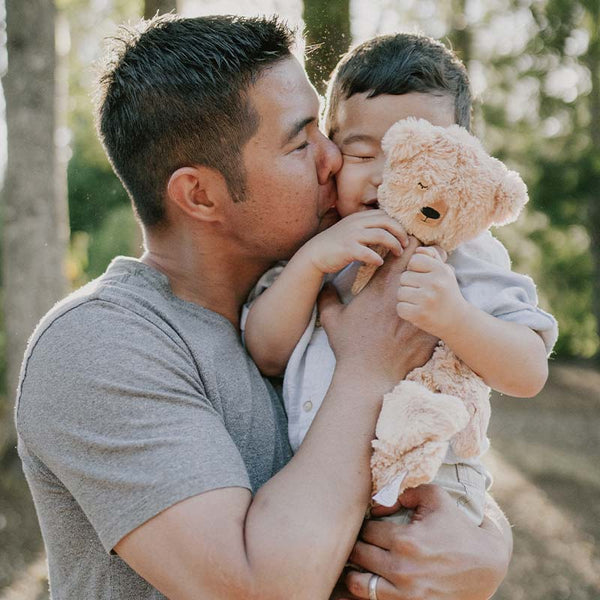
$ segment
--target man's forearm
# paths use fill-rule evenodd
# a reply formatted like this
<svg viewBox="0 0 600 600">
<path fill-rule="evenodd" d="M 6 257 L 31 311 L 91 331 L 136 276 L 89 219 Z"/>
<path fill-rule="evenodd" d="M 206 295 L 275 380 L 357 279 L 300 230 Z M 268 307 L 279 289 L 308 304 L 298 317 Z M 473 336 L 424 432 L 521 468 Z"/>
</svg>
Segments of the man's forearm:
<svg viewBox="0 0 600 600">
<path fill-rule="evenodd" d="M 248 511 L 245 530 L 248 559 L 258 578 L 267 577 L 268 581 L 258 582 L 258 587 L 269 591 L 268 597 L 328 598 L 358 534 L 371 489 L 369 464 L 370 445 L 383 394 L 389 390 L 390 384 L 370 381 L 356 372 L 348 373 L 343 368 L 336 371 L 330 390 L 298 453 L 284 469 L 259 490 Z M 275 591 L 272 573 L 277 573 L 280 578 Z"/>
</svg>

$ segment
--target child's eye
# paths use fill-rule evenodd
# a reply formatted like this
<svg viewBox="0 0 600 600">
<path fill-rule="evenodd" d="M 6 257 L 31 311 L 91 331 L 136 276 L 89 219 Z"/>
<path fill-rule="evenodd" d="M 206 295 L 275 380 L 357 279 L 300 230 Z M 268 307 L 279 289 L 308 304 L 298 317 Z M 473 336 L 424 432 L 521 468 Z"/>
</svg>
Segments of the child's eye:
<svg viewBox="0 0 600 600">
<path fill-rule="evenodd" d="M 376 157 L 372 156 L 364 156 L 349 154 L 343 154 L 344 159 L 349 159 L 356 162 L 362 162 L 374 159 Z"/>
<path fill-rule="evenodd" d="M 418 186 L 422 189 L 427 189 L 430 187 L 424 185 L 420 182 L 418 182 Z"/>
<path fill-rule="evenodd" d="M 309 142 L 307 141 L 306 141 L 300 145 L 294 150 L 299 151 L 303 150 L 309 146 Z"/>
</svg>

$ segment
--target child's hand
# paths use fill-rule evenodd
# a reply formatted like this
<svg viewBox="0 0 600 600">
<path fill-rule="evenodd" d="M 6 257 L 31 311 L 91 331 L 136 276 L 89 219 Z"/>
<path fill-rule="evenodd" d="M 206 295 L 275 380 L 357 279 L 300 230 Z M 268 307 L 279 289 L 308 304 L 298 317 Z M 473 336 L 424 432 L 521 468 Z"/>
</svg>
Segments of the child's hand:
<svg viewBox="0 0 600 600">
<path fill-rule="evenodd" d="M 404 247 L 408 244 L 408 237 L 403 227 L 382 210 L 376 209 L 355 213 L 346 217 L 326 230 L 320 233 L 307 242 L 300 250 L 320 273 L 330 273 L 338 271 L 354 261 L 360 261 L 366 264 L 378 266 L 383 265 L 383 259 L 373 250 L 369 246 L 382 245 L 397 256 L 401 255 Z"/>
<path fill-rule="evenodd" d="M 443 340 L 450 329 L 459 325 L 467 305 L 460 291 L 453 269 L 443 261 L 437 250 L 431 247 L 418 247 L 408 264 L 407 269 L 400 277 L 400 285 L 397 295 L 397 312 L 400 317 L 412 323 L 421 329 Z"/>
</svg>

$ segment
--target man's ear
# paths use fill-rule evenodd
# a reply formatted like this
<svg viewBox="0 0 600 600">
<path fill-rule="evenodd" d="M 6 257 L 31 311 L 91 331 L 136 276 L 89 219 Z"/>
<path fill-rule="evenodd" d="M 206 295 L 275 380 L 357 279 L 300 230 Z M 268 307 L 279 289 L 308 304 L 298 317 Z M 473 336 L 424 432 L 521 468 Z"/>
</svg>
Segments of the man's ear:
<svg viewBox="0 0 600 600">
<path fill-rule="evenodd" d="M 174 207 L 193 219 L 209 222 L 221 221 L 223 201 L 231 202 L 231 200 L 226 180 L 220 172 L 212 168 L 204 166 L 195 166 L 193 167 L 182 167 L 173 172 L 167 184 L 167 195 L 168 201 Z"/>
</svg>

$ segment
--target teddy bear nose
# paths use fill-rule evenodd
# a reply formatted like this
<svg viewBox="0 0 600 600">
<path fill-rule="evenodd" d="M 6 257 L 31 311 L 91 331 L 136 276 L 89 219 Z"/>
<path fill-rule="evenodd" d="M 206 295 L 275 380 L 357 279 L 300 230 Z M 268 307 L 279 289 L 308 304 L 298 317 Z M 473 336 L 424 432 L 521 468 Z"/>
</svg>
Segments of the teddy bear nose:
<svg viewBox="0 0 600 600">
<path fill-rule="evenodd" d="M 431 207 L 427 206 L 422 208 L 420 212 L 427 218 L 434 219 L 439 219 L 440 217 L 440 213 L 436 210 Z"/>
</svg>

